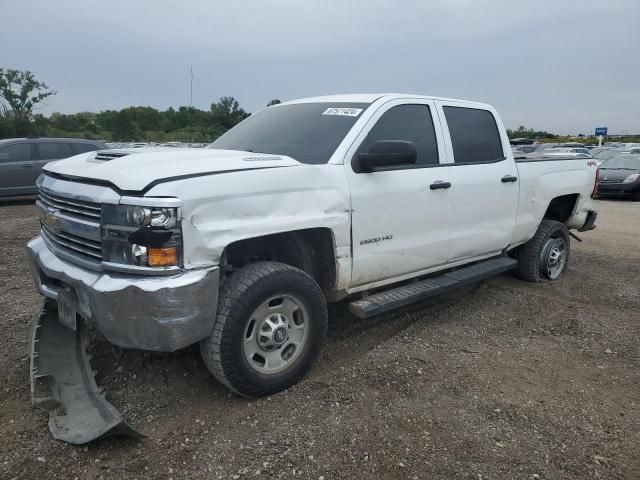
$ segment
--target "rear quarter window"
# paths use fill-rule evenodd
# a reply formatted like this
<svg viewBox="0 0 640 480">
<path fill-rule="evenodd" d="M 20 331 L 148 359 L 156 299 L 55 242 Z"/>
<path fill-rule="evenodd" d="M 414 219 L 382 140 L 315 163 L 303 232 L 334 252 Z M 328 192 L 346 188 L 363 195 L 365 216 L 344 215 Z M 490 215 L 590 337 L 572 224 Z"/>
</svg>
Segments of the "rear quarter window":
<svg viewBox="0 0 640 480">
<path fill-rule="evenodd" d="M 498 161 L 504 159 L 504 154 L 498 128 L 492 113 L 486 110 L 462 107 L 445 106 L 443 108 L 450 133 L 454 156 L 454 163 L 482 163 Z"/>
</svg>

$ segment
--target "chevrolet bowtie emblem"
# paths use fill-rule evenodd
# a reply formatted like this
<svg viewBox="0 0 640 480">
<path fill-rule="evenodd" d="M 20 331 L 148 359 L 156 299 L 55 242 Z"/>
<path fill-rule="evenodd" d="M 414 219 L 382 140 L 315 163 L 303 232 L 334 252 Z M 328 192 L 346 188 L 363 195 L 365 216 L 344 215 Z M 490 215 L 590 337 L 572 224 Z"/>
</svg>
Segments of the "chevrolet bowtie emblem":
<svg viewBox="0 0 640 480">
<path fill-rule="evenodd" d="M 55 214 L 58 210 L 55 210 L 51 211 L 47 211 L 45 214 L 45 223 L 50 227 L 55 228 L 57 227 L 59 223 L 59 219 L 55 216 Z"/>
</svg>

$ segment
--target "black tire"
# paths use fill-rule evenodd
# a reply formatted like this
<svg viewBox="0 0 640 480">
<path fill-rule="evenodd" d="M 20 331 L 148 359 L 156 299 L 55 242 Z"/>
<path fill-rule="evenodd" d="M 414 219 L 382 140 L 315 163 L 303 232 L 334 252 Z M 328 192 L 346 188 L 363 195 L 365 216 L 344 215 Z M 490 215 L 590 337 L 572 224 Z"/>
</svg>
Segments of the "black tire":
<svg viewBox="0 0 640 480">
<path fill-rule="evenodd" d="M 230 275 L 220 290 L 218 304 L 218 310 L 212 335 L 201 342 L 200 347 L 202 357 L 207 367 L 216 379 L 231 390 L 244 397 L 258 397 L 268 395 L 285 389 L 300 381 L 309 370 L 319 354 L 326 337 L 328 318 L 326 301 L 322 291 L 314 279 L 301 270 L 276 262 L 259 262 L 245 267 Z M 308 316 L 308 330 L 305 345 L 291 364 L 282 372 L 265 374 L 258 371 L 251 366 L 243 351 L 246 332 L 257 308 L 271 297 L 280 294 L 292 294 L 304 302 Z"/>
<path fill-rule="evenodd" d="M 633 201 L 636 201 L 640 202 L 640 191 L 632 193 L 631 197 Z"/>
<path fill-rule="evenodd" d="M 565 271 L 568 264 L 570 253 L 570 239 L 568 230 L 565 224 L 552 220 L 544 219 L 539 226 L 534 236 L 525 244 L 517 249 L 515 256 L 518 261 L 518 266 L 514 274 L 520 279 L 526 281 L 536 283 L 547 281 L 555 280 Z M 564 263 L 557 278 L 550 278 L 544 271 L 543 263 L 546 261 L 544 257 L 546 253 L 545 248 L 552 239 L 563 239 L 566 245 L 566 250 Z"/>
</svg>

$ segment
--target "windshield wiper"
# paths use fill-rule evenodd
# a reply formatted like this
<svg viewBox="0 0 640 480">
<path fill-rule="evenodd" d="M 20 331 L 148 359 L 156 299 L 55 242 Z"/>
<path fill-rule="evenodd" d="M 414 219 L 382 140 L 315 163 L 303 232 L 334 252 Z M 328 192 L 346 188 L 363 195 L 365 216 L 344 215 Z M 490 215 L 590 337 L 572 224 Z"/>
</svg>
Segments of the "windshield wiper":
<svg viewBox="0 0 640 480">
<path fill-rule="evenodd" d="M 624 167 L 601 167 L 601 170 L 639 170 L 638 168 Z"/>
</svg>

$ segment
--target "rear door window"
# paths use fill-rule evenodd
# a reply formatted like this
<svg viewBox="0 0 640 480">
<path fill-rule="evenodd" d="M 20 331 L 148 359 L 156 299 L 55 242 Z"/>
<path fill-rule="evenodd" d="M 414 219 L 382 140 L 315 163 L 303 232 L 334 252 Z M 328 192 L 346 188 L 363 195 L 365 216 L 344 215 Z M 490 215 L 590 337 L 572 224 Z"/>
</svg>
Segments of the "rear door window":
<svg viewBox="0 0 640 480">
<path fill-rule="evenodd" d="M 31 160 L 31 145 L 28 143 L 18 143 L 0 147 L 0 163 L 10 162 L 14 162 L 27 161 Z"/>
<path fill-rule="evenodd" d="M 38 143 L 39 153 L 39 158 L 42 160 L 50 160 L 61 159 L 69 157 L 73 155 L 71 148 L 67 143 L 42 142 Z"/>
<path fill-rule="evenodd" d="M 418 104 L 409 104 L 405 105 L 399 105 L 391 108 L 380 117 L 360 146 L 357 152 L 367 152 L 376 141 L 391 140 L 399 140 L 410 141 L 415 144 L 417 152 L 416 165 L 434 165 L 439 163 L 437 143 L 432 117 L 428 105 Z"/>
<path fill-rule="evenodd" d="M 483 163 L 499 161 L 505 158 L 498 128 L 492 113 L 486 110 L 461 107 L 444 106 L 443 108 L 450 133 L 454 156 L 454 163 Z"/>
</svg>

